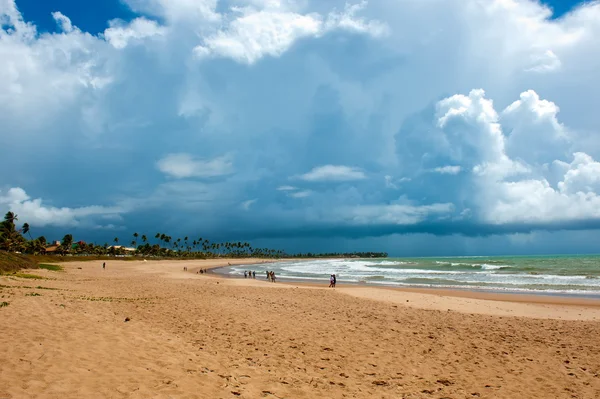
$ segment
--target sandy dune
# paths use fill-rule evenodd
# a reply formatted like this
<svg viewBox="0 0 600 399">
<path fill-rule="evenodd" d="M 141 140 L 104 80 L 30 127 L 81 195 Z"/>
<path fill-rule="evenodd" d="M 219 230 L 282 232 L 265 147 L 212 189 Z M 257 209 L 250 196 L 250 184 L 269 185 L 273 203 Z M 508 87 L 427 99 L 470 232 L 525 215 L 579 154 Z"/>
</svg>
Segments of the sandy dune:
<svg viewBox="0 0 600 399">
<path fill-rule="evenodd" d="M 392 398 L 600 398 L 600 324 L 593 319 L 598 317 L 598 305 L 509 302 L 454 296 L 444 296 L 359 287 L 332 289 L 268 283 L 261 280 L 235 280 L 195 274 L 197 268 L 215 266 L 216 262 L 109 262 L 107 270 L 101 270 L 101 263 L 66 263 L 66 272 L 35 271 L 31 272 L 51 279 L 33 280 L 0 277 L 0 302 L 10 303 L 0 309 L 0 398 Z"/>
</svg>

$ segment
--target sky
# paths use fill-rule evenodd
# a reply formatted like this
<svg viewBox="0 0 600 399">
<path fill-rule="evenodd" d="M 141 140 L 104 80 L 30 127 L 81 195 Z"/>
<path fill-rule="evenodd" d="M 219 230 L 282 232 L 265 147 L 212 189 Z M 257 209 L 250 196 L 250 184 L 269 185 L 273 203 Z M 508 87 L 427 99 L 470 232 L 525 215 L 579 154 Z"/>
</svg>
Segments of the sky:
<svg viewBox="0 0 600 399">
<path fill-rule="evenodd" d="M 11 210 L 31 226 L 32 234 L 59 240 L 66 232 L 86 241 L 111 242 L 115 236 L 127 243 L 133 233 L 239 241 L 291 251 L 384 251 L 397 256 L 482 255 L 568 253 L 597 253 L 600 240 L 600 60 L 600 3 L 521 0 L 399 0 L 395 1 L 279 0 L 108 0 L 103 2 L 0 0 L 0 177 L 0 212 Z"/>
</svg>

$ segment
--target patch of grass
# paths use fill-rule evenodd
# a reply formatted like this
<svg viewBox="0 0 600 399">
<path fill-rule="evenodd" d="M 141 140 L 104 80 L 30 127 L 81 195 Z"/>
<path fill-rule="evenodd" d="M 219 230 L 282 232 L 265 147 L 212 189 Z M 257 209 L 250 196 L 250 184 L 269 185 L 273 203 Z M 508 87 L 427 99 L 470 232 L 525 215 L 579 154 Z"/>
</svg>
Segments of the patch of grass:
<svg viewBox="0 0 600 399">
<path fill-rule="evenodd" d="M 37 296 L 41 296 L 41 294 L 33 292 L 32 293 L 28 293 L 24 295 L 27 296 L 33 296 L 31 297 Z"/>
<path fill-rule="evenodd" d="M 27 279 L 45 279 L 44 277 L 32 274 L 22 273 L 16 273 L 11 276 L 15 277 Z"/>
<path fill-rule="evenodd" d="M 28 268 L 35 268 L 36 262 L 28 257 L 24 255 L 6 252 L 7 251 L 0 251 L 0 273 L 5 272 L 3 273 L 10 272 Z"/>
<path fill-rule="evenodd" d="M 10 304 L 7 302 L 1 302 L 0 304 L 0 308 L 8 306 Z"/>
<path fill-rule="evenodd" d="M 61 265 L 51 264 L 40 264 L 39 263 L 38 268 L 53 271 L 63 271 L 64 269 Z"/>
</svg>

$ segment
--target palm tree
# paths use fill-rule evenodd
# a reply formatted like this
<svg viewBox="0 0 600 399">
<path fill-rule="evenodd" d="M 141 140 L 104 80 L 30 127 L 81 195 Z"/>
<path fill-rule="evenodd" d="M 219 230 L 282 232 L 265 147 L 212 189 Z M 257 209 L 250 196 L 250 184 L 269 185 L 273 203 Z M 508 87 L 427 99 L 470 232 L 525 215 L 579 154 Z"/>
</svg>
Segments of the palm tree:
<svg viewBox="0 0 600 399">
<path fill-rule="evenodd" d="M 24 240 L 19 231 L 16 230 L 14 222 L 18 220 L 17 215 L 10 211 L 5 214 L 4 221 L 0 223 L 0 248 L 4 249 L 8 251 L 18 251 L 22 245 Z"/>
<path fill-rule="evenodd" d="M 33 240 L 30 233 L 30 227 L 28 223 L 24 223 L 22 227 L 21 232 L 23 234 L 28 234 L 31 240 Z"/>
<path fill-rule="evenodd" d="M 131 242 L 133 243 L 132 245 L 135 249 L 137 246 L 137 239 L 139 236 L 137 232 L 134 232 L 133 234 L 134 240 Z"/>
<path fill-rule="evenodd" d="M 119 240 L 118 236 L 117 238 L 116 236 L 113 240 L 116 246 L 117 243 L 118 245 Z"/>
<path fill-rule="evenodd" d="M 146 243 L 147 241 L 147 237 L 146 235 L 142 235 L 142 236 L 141 238 L 143 243 Z"/>
<path fill-rule="evenodd" d="M 70 251 L 73 243 L 73 238 L 71 234 L 66 234 L 63 238 L 60 246 L 61 248 L 61 252 L 64 254 Z"/>
</svg>

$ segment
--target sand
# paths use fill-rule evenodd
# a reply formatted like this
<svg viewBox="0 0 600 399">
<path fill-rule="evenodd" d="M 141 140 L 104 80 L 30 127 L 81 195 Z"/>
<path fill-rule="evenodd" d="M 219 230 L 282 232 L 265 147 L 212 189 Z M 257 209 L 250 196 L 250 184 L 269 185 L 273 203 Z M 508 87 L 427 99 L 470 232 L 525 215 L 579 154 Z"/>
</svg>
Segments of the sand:
<svg viewBox="0 0 600 399">
<path fill-rule="evenodd" d="M 582 301 L 504 296 L 492 297 L 472 293 L 404 291 L 355 287 L 324 288 L 241 279 L 225 279 L 218 276 L 194 274 L 198 268 L 221 265 L 218 261 L 191 261 L 147 262 L 113 261 L 102 271 L 101 262 L 64 263 L 65 272 L 30 271 L 49 279 L 40 280 L 0 277 L 0 302 L 10 303 L 0 309 L 0 398 L 418 398 L 600 398 L 600 307 L 593 301 Z"/>
</svg>

